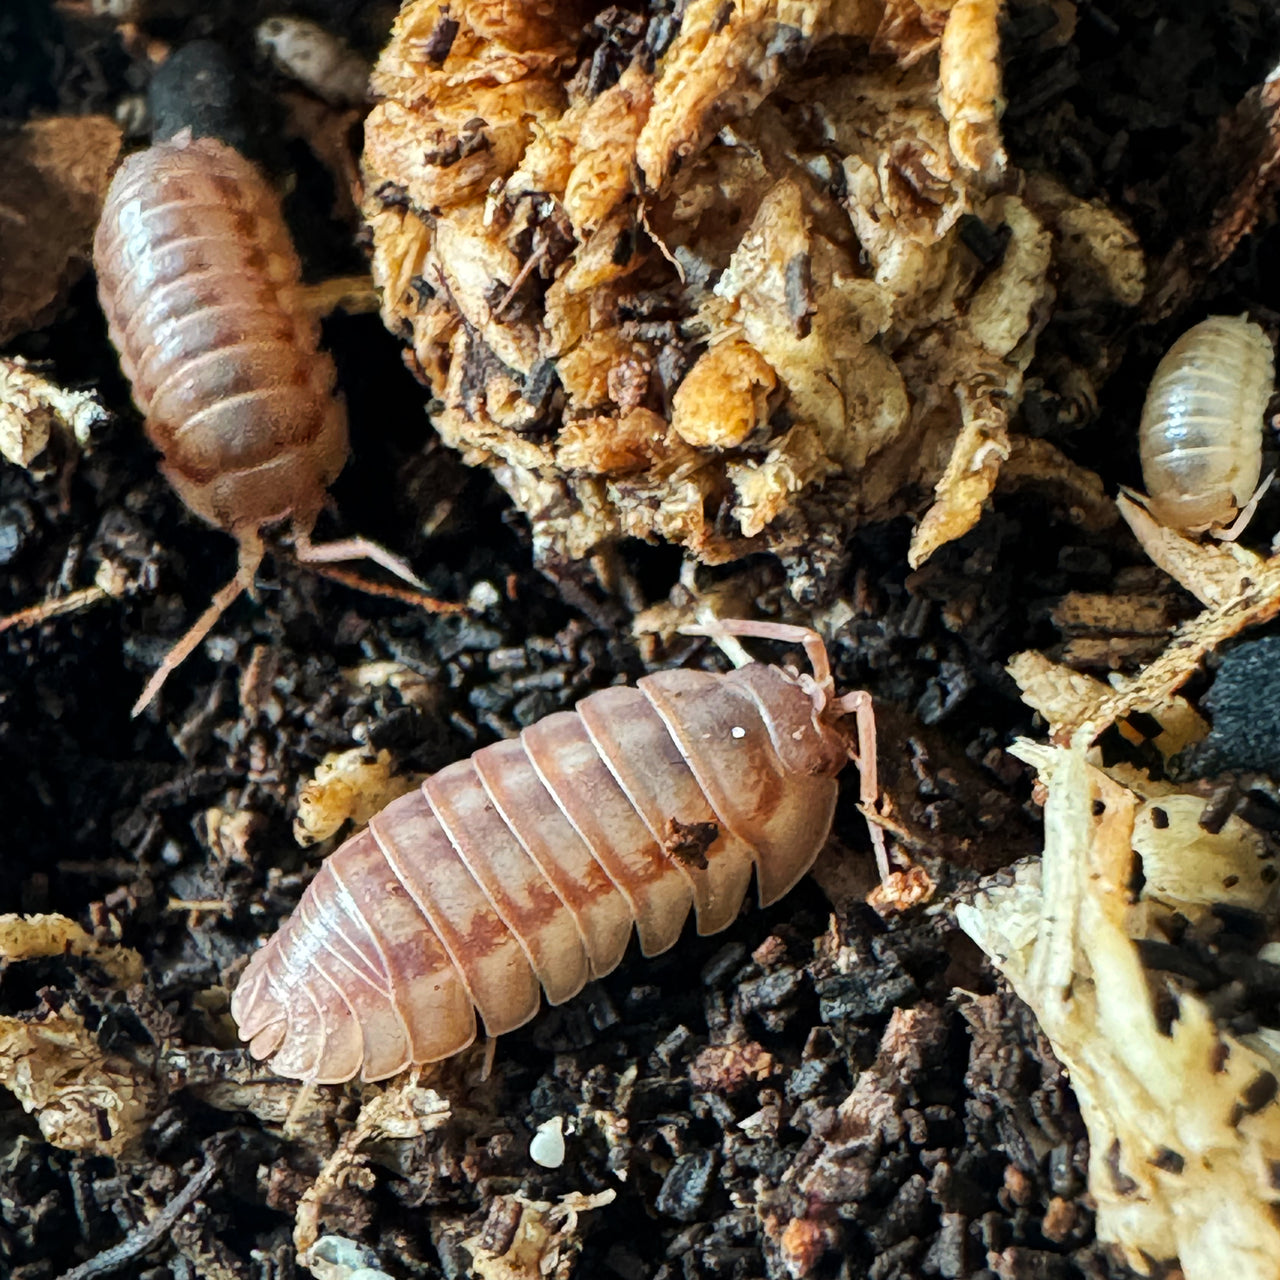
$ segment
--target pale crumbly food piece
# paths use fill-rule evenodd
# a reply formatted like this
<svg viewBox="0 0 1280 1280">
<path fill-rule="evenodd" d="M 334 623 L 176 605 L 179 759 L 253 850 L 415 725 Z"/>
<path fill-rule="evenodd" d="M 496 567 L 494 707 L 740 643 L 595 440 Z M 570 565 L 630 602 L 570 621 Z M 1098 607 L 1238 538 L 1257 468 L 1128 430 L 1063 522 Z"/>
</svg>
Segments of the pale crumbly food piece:
<svg viewBox="0 0 1280 1280">
<path fill-rule="evenodd" d="M 106 422 L 107 413 L 92 393 L 64 389 L 44 376 L 21 357 L 0 358 L 0 455 L 10 462 L 29 469 L 41 459 L 53 439 L 60 437 L 67 448 L 88 446 L 93 433 Z"/>
<path fill-rule="evenodd" d="M 0 1086 L 10 1091 L 28 1114 L 34 1115 L 45 1140 L 62 1149 L 86 1154 L 118 1157 L 130 1151 L 147 1131 L 160 1095 L 149 1067 L 103 1048 L 72 1003 L 58 1011 L 47 1007 L 36 1016 L 0 1017 Z M 60 915 L 7 915 L 0 916 L 0 964 L 6 967 L 37 958 L 72 956 L 92 960 L 111 987 L 125 992 L 142 979 L 142 961 L 137 952 L 114 941 L 90 935 L 75 921 Z"/>
<path fill-rule="evenodd" d="M 344 752 L 328 754 L 316 769 L 312 779 L 302 785 L 297 798 L 297 813 L 293 828 L 295 838 L 300 845 L 306 847 L 334 836 L 348 821 L 361 825 L 380 809 L 419 784 L 421 775 L 393 775 L 390 752 L 384 750 L 373 753 L 359 747 Z"/>
<path fill-rule="evenodd" d="M 842 527 L 930 508 L 911 551 L 915 564 L 975 524 L 996 483 L 1036 339 L 1051 311 L 1057 232 L 1011 189 L 1000 135 L 1001 87 L 996 0 L 738 0 L 691 0 L 680 16 L 629 14 L 591 21 L 573 5 L 511 6 L 488 0 L 407 0 L 371 80 L 380 101 L 366 123 L 365 202 L 386 323 L 409 343 L 411 365 L 431 391 L 433 425 L 470 463 L 488 466 L 530 519 L 540 557 L 579 557 L 618 536 L 670 539 L 711 564 L 763 549 L 791 554 L 812 543 L 818 525 Z M 1115 221 L 1070 216 L 1065 192 L 1053 206 L 1078 258 L 1090 236 L 1111 238 L 1096 256 L 1117 256 Z M 1120 235 L 1129 256 L 1099 280 L 1127 303 L 1142 254 Z M 999 231 L 1002 253 L 984 262 L 965 242 L 967 217 Z"/>
</svg>

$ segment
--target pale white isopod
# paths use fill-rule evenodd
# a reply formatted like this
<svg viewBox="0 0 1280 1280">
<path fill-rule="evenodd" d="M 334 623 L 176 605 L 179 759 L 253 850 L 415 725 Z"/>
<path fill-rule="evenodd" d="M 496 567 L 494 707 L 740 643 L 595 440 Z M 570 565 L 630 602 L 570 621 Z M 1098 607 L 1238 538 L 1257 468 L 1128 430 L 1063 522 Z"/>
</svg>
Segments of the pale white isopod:
<svg viewBox="0 0 1280 1280">
<path fill-rule="evenodd" d="M 1271 341 L 1261 327 L 1241 317 L 1215 316 L 1196 324 L 1176 341 L 1157 366 L 1148 391 L 1139 428 L 1140 461 L 1151 510 L 1165 525 L 1187 533 L 1227 527 L 1254 495 L 1260 475 L 1263 417 L 1274 384 L 1274 357 Z"/>
</svg>

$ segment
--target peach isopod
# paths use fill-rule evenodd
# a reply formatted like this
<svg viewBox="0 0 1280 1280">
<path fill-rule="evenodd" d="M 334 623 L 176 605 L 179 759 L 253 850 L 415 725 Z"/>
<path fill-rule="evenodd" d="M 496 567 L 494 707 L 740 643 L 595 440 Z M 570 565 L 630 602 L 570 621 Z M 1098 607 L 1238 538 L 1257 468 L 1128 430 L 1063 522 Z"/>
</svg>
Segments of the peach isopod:
<svg viewBox="0 0 1280 1280">
<path fill-rule="evenodd" d="M 252 959 L 235 991 L 231 1009 L 244 1039 L 278 1074 L 319 1083 L 382 1079 L 412 1065 L 441 1059 L 464 1049 L 477 1035 L 477 1010 L 490 1037 L 509 1031 L 535 1016 L 542 993 L 556 1005 L 620 963 L 634 925 L 644 954 L 652 957 L 675 944 L 692 905 L 700 934 L 717 932 L 735 920 L 755 868 L 761 905 L 778 900 L 804 875 L 830 835 L 840 771 L 851 757 L 859 761 L 864 814 L 876 802 L 874 727 L 868 694 L 834 695 L 825 650 L 815 632 L 781 625 L 723 622 L 724 631 L 803 642 L 815 669 L 812 677 L 755 662 L 724 675 L 680 668 L 645 676 L 636 687 L 611 687 L 439 772 L 388 806 L 326 860 L 288 922 Z M 871 826 L 882 870 L 886 868 L 882 834 Z"/>
<path fill-rule="evenodd" d="M 345 465 L 349 447 L 345 406 L 335 392 L 335 365 L 319 347 L 319 327 L 301 284 L 301 268 L 273 190 L 249 160 L 216 139 L 191 137 L 188 131 L 129 156 L 112 179 L 94 240 L 94 264 L 109 331 L 151 439 L 163 455 L 162 470 L 192 512 L 238 539 L 239 572 L 163 662 L 135 707 L 138 712 L 241 592 L 250 588 L 263 554 L 263 527 L 288 520 L 298 560 L 324 562 L 369 557 L 421 587 L 402 562 L 365 538 L 315 545 L 309 539 L 330 485 Z"/>
</svg>

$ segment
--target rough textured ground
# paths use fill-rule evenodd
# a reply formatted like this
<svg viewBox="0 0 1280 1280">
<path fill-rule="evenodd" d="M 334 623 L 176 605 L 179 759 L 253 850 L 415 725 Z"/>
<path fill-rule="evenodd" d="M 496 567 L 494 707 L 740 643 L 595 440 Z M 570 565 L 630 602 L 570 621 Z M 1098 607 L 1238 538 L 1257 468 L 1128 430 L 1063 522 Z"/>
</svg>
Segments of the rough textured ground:
<svg viewBox="0 0 1280 1280">
<path fill-rule="evenodd" d="M 376 316 L 336 317 L 325 327 L 351 411 L 354 455 L 318 533 L 363 532 L 407 553 L 438 594 L 458 600 L 486 581 L 494 603 L 467 618 L 430 618 L 276 561 L 140 720 L 127 711 L 156 659 L 234 569 L 231 541 L 195 524 L 158 475 L 85 280 L 50 325 L 15 338 L 7 352 L 49 362 L 60 384 L 97 389 L 115 417 L 66 479 L 0 467 L 0 610 L 9 611 L 88 582 L 103 556 L 124 566 L 136 591 L 75 616 L 0 637 L 0 911 L 61 911 L 139 949 L 147 977 L 128 1002 L 108 993 L 88 961 L 26 961 L 2 974 L 0 1013 L 77 1010 L 108 1049 L 151 1070 L 165 1099 L 141 1149 L 120 1163 L 52 1149 L 8 1095 L 0 1096 L 0 1275 L 50 1280 L 130 1235 L 182 1188 L 207 1153 L 219 1172 L 189 1215 L 118 1276 L 287 1277 L 296 1273 L 289 1239 L 296 1202 L 359 1109 L 355 1093 L 322 1089 L 290 1127 L 280 1124 L 280 1090 L 235 1047 L 225 1015 L 226 983 L 293 905 L 327 846 L 300 851 L 289 832 L 295 793 L 325 753 L 361 743 L 390 750 L 399 769 L 428 771 L 616 679 L 644 673 L 628 618 L 674 586 L 679 558 L 664 548 L 624 546 L 613 596 L 582 566 L 551 580 L 531 568 L 527 535 L 490 482 L 432 444 L 420 392 Z M 848 796 L 824 878 L 839 911 L 811 879 L 776 907 L 645 964 L 634 954 L 607 980 L 499 1044 L 493 1076 L 481 1085 L 474 1054 L 433 1083 L 454 1102 L 452 1120 L 420 1140 L 376 1145 L 366 1170 L 326 1206 L 324 1229 L 375 1246 L 383 1268 L 398 1278 L 466 1275 L 463 1239 L 483 1229 L 496 1252 L 510 1235 L 514 1192 L 539 1200 L 614 1189 L 615 1201 L 582 1217 L 578 1275 L 597 1277 L 917 1276 L 1101 1277 L 1119 1274 L 1092 1241 L 1081 1125 L 1066 1080 L 1032 1021 L 940 910 L 884 923 L 839 886 L 840 862 L 865 858 L 866 837 Z M 939 869 L 943 902 L 976 874 L 1036 849 L 1038 820 L 1025 772 L 1000 749 L 1032 724 L 1001 664 L 1014 650 L 1061 643 L 1051 612 L 1066 593 L 1150 590 L 1152 576 L 1129 538 L 1076 525 L 1041 499 L 1006 493 L 976 531 L 907 577 L 907 522 L 862 530 L 838 593 L 854 610 L 833 648 L 842 684 L 869 688 L 883 705 L 882 750 L 892 792 L 953 866 Z M 1280 34 L 1265 5 L 1082 3 L 1069 45 L 1037 53 L 1050 6 L 1013 4 L 1007 20 L 1007 143 L 1019 167 L 1042 168 L 1128 214 L 1153 259 L 1206 220 L 1201 173 L 1217 121 L 1268 71 Z M 1147 327 L 1114 315 L 1058 314 L 1042 350 L 1113 370 L 1095 413 L 1068 414 L 1050 376 L 1025 406 L 1023 423 L 1114 483 L 1137 479 L 1133 430 L 1146 379 L 1169 336 L 1207 311 L 1273 316 L 1278 240 L 1268 232 L 1248 241 L 1178 315 Z M 13 122 L 44 112 L 107 112 L 146 89 L 146 65 L 107 22 L 26 0 L 0 14 L 0 113 Z M 332 183 L 311 151 L 285 136 L 275 82 L 253 61 L 251 4 L 191 7 L 176 0 L 146 30 L 172 46 L 215 35 L 246 79 L 252 148 L 293 184 L 288 206 L 311 277 L 354 269 L 351 229 L 331 219 Z M 372 53 L 390 15 L 338 2 L 303 7 Z M 373 660 L 393 660 L 424 678 L 430 695 L 411 702 L 390 686 L 358 689 L 342 673 Z M 532 1129 L 557 1114 L 573 1121 L 562 1168 L 539 1170 L 526 1154 Z M 252 814 L 245 840 L 223 838 L 209 810 Z M 718 661 L 692 645 L 650 660 Z M 1257 523 L 1276 527 L 1280 498 L 1271 498 Z M 1174 619 L 1187 602 L 1160 587 Z"/>
</svg>

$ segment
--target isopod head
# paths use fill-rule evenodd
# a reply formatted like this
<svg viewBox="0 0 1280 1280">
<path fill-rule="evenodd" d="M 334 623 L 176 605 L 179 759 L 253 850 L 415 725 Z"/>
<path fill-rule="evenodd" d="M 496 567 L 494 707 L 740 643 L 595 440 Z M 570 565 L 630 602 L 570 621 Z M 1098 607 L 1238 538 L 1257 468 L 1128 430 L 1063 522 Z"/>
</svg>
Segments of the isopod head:
<svg viewBox="0 0 1280 1280">
<path fill-rule="evenodd" d="M 1216 316 L 1199 323 L 1182 335 L 1160 361 L 1150 384 L 1139 428 L 1140 461 L 1152 512 L 1167 526 L 1187 533 L 1228 526 L 1253 495 L 1260 476 L 1263 416 L 1275 382 L 1273 346 L 1262 328 L 1242 317 Z"/>
</svg>

